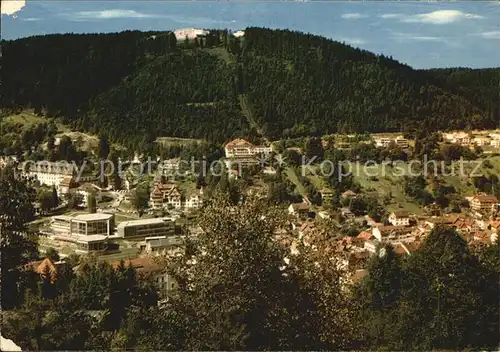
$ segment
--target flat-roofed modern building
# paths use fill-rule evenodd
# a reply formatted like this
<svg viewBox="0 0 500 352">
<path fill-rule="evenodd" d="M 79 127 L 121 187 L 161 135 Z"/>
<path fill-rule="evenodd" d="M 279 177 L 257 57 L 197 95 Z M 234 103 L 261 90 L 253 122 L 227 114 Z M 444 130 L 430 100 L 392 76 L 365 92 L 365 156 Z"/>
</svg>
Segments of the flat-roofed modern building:
<svg viewBox="0 0 500 352">
<path fill-rule="evenodd" d="M 108 236 L 113 232 L 114 226 L 114 214 L 98 213 L 93 214 L 83 214 L 75 216 L 53 216 L 51 226 L 54 232 L 65 233 L 71 236 L 88 236 L 95 235 Z"/>
<path fill-rule="evenodd" d="M 82 236 L 77 240 L 77 244 L 78 250 L 83 252 L 96 251 L 101 251 L 107 249 L 107 236 L 99 235 L 90 235 L 88 236 Z"/>
<path fill-rule="evenodd" d="M 114 230 L 114 214 L 96 213 L 94 214 L 82 214 L 75 216 L 70 216 L 62 215 L 52 217 L 51 227 L 54 233 L 53 239 L 76 244 L 79 252 L 99 251 L 107 249 L 107 238 Z"/>
<path fill-rule="evenodd" d="M 127 221 L 120 223 L 117 227 L 118 236 L 123 238 L 136 237 L 166 236 L 170 236 L 175 234 L 175 224 L 172 218 L 153 218 L 151 219 L 146 219 Z"/>
</svg>

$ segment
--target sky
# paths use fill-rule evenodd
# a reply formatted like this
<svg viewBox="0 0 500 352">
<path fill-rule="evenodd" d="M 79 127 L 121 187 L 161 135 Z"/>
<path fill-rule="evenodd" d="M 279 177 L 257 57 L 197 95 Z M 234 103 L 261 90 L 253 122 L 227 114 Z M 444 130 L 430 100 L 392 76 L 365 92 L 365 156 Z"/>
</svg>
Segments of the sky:
<svg viewBox="0 0 500 352">
<path fill-rule="evenodd" d="M 357 47 L 392 57 L 415 68 L 450 67 L 470 67 L 475 68 L 500 67 L 500 1 L 494 2 L 471 1 L 465 2 L 356 1 L 348 2 L 320 1 L 244 1 L 240 0 L 216 1 L 152 1 L 138 0 L 134 1 L 64 0 L 1 0 L 2 10 L 1 30 L 3 39 L 14 39 L 29 36 L 56 33 L 67 33 L 116 32 L 129 29 L 148 30 L 169 30 L 189 27 L 243 29 L 248 26 L 289 29 L 321 35 Z"/>
</svg>

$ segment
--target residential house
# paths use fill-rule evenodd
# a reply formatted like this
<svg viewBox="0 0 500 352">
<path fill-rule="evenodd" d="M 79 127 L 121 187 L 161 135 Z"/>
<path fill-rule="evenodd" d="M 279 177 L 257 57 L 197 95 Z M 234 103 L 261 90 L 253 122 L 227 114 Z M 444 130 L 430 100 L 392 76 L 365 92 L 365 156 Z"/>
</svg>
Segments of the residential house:
<svg viewBox="0 0 500 352">
<path fill-rule="evenodd" d="M 150 203 L 152 208 L 155 209 L 170 207 L 177 209 L 181 209 L 181 194 L 179 190 L 176 185 L 167 183 L 156 183 L 150 195 Z"/>
<path fill-rule="evenodd" d="M 376 138 L 374 139 L 376 147 L 388 147 L 393 141 L 393 139 L 385 137 L 379 137 L 381 138 Z"/>
<path fill-rule="evenodd" d="M 500 139 L 494 139 L 490 141 L 490 145 L 495 148 L 500 148 Z"/>
<path fill-rule="evenodd" d="M 403 149 L 408 148 L 409 146 L 409 140 L 405 138 L 402 136 L 398 136 L 394 141 L 397 146 Z"/>
<path fill-rule="evenodd" d="M 348 190 L 346 191 L 341 194 L 341 198 L 346 199 L 346 198 L 348 199 L 352 199 L 356 198 L 357 194 L 355 192 L 351 190 Z"/>
<path fill-rule="evenodd" d="M 409 226 L 410 224 L 410 216 L 408 212 L 406 211 L 394 211 L 389 215 L 388 220 L 393 226 Z"/>
<path fill-rule="evenodd" d="M 349 208 L 345 207 L 343 208 L 341 208 L 341 215 L 346 219 L 351 220 L 355 218 L 355 214 L 353 213 L 352 212 Z"/>
<path fill-rule="evenodd" d="M 67 194 L 69 193 L 72 186 L 74 186 L 73 177 L 69 176 L 67 176 L 62 179 L 59 185 L 59 193 L 62 195 Z"/>
<path fill-rule="evenodd" d="M 443 135 L 444 139 L 450 142 L 451 143 L 458 144 L 464 146 L 468 146 L 471 144 L 471 140 L 470 135 L 464 132 L 456 132 L 454 133 L 446 133 Z"/>
<path fill-rule="evenodd" d="M 177 282 L 168 274 L 165 266 L 160 264 L 151 257 L 143 257 L 141 258 L 131 259 L 124 262 L 125 267 L 131 266 L 136 269 L 139 276 L 148 277 L 152 278 L 156 284 L 158 291 L 162 297 L 168 297 L 172 291 L 176 290 L 178 286 Z M 115 262 L 111 265 L 116 269 L 120 264 L 120 262 Z"/>
<path fill-rule="evenodd" d="M 406 226 L 381 226 L 377 227 L 372 227 L 372 234 L 378 241 L 383 242 L 396 243 L 405 241 L 408 242 L 414 241 L 415 239 L 413 234 L 414 228 Z"/>
<path fill-rule="evenodd" d="M 310 205 L 304 202 L 303 202 L 301 203 L 296 203 L 290 204 L 289 208 L 288 206 L 288 211 L 290 215 L 293 215 L 303 219 L 308 217 L 310 209 Z"/>
<path fill-rule="evenodd" d="M 184 241 L 182 237 L 178 236 L 155 236 L 153 237 L 146 237 L 144 243 L 140 247 L 146 254 L 156 256 L 164 255 L 168 253 L 171 254 L 180 253 L 181 255 L 184 251 Z"/>
<path fill-rule="evenodd" d="M 330 201 L 333 197 L 334 196 L 334 192 L 330 189 L 328 188 L 324 188 L 319 191 L 320 195 L 321 193 L 322 201 L 325 202 Z"/>
</svg>

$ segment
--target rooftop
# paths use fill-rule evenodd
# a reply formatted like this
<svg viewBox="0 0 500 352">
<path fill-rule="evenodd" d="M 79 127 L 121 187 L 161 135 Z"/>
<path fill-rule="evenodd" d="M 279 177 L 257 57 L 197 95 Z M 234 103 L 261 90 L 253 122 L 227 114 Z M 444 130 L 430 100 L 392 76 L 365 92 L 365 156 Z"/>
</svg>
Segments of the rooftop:
<svg viewBox="0 0 500 352">
<path fill-rule="evenodd" d="M 81 243 L 98 242 L 103 241 L 107 239 L 107 236 L 101 235 L 88 235 L 84 236 L 79 236 L 78 238 L 78 242 Z"/>
<path fill-rule="evenodd" d="M 163 217 L 165 218 L 152 218 L 135 220 L 125 221 L 117 225 L 117 228 L 123 228 L 129 226 L 136 226 L 152 224 L 158 224 L 168 222 L 173 222 L 172 218 Z"/>
<path fill-rule="evenodd" d="M 114 217 L 114 215 L 113 214 L 99 213 L 95 213 L 91 214 L 81 214 L 74 217 L 73 218 L 73 219 L 83 221 L 105 220 L 108 220 Z"/>
</svg>

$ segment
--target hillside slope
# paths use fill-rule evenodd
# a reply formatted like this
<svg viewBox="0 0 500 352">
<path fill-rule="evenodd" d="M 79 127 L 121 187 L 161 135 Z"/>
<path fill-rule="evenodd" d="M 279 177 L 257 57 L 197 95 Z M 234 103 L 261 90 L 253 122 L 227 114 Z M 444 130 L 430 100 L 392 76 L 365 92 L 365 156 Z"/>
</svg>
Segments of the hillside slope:
<svg viewBox="0 0 500 352">
<path fill-rule="evenodd" d="M 238 136 L 257 137 L 260 133 L 271 139 L 292 136 L 316 135 L 341 131 L 395 131 L 420 128 L 431 129 L 483 128 L 496 126 L 500 118 L 498 88 L 494 82 L 500 70 L 415 70 L 394 60 L 320 37 L 291 31 L 248 28 L 243 39 L 238 39 L 224 31 L 212 31 L 205 39 L 178 43 L 170 32 L 126 32 L 114 34 L 74 35 L 50 35 L 3 42 L 2 82 L 4 90 L 1 101 L 2 112 L 31 107 L 40 114 L 58 117 L 75 128 L 108 135 L 112 139 L 134 147 L 149 142 L 160 136 L 199 138 L 220 142 Z M 252 106 L 251 120 L 241 106 L 242 96 L 246 106 Z"/>
</svg>

